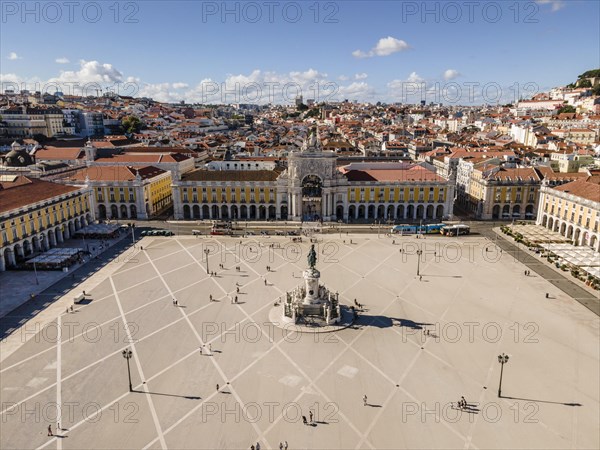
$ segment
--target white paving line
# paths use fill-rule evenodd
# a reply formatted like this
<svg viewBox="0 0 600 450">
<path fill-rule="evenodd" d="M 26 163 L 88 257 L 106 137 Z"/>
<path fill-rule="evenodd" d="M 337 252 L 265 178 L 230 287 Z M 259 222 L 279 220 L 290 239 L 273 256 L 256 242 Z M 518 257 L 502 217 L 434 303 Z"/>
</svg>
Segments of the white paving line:
<svg viewBox="0 0 600 450">
<path fill-rule="evenodd" d="M 125 329 L 133 354 L 133 359 L 135 360 L 138 371 L 143 381 L 145 378 L 137 352 L 135 348 L 135 342 L 131 334 L 127 320 L 121 304 L 118 292 L 116 290 L 112 276 L 109 278 L 114 291 L 115 299 L 119 308 Z M 161 428 L 151 395 L 147 395 L 146 396 L 150 409 L 151 413 L 161 445 L 163 449 L 167 448 L 162 429 Z M 143 387 L 145 393 L 149 394 L 148 387 L 145 383 Z"/>
<path fill-rule="evenodd" d="M 62 347 L 61 343 L 62 339 L 62 316 L 58 316 L 57 321 L 57 343 L 56 348 L 57 352 L 56 385 L 56 404 L 58 409 L 57 413 L 56 434 L 62 433 L 61 427 L 62 417 L 61 415 L 62 409 Z M 62 439 L 57 439 L 57 450 L 62 450 Z"/>
<path fill-rule="evenodd" d="M 180 308 L 181 313 L 185 318 L 190 328 L 201 345 L 204 345 L 201 337 L 187 315 L 184 310 Z M 228 383 L 227 378 L 224 372 L 216 361 L 216 358 L 209 358 L 215 367 L 222 379 Z M 238 394 L 231 384 L 227 384 L 230 391 L 241 406 L 244 411 L 245 406 Z M 201 268 L 201 264 L 183 245 L 179 240 L 175 240 L 195 261 Z M 253 420 L 252 426 L 260 437 L 261 431 L 257 424 Z M 226 294 L 228 293 L 215 280 L 215 282 L 220 289 Z M 170 291 L 168 284 L 163 280 L 163 282 L 166 288 Z M 268 441 L 264 440 L 264 442 L 269 449 L 270 447 Z M 155 268 L 160 277 L 160 273 L 156 267 Z M 249 320 L 251 316 L 246 315 Z"/>
</svg>

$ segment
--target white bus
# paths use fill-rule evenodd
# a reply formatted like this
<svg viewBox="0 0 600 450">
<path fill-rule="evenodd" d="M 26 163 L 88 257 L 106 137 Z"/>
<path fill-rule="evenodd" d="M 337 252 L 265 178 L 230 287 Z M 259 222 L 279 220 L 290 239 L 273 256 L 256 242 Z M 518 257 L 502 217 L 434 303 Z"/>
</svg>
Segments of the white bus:
<svg viewBox="0 0 600 450">
<path fill-rule="evenodd" d="M 443 227 L 440 231 L 442 235 L 451 236 L 467 235 L 470 234 L 470 226 L 463 224 L 458 224 L 454 225 L 448 225 Z"/>
</svg>

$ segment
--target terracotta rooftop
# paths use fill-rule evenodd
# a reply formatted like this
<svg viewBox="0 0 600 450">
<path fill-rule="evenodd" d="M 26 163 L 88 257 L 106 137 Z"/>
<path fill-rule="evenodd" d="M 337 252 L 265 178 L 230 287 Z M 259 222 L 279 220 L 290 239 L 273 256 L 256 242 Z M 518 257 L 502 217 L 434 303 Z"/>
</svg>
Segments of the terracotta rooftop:
<svg viewBox="0 0 600 450">
<path fill-rule="evenodd" d="M 70 176 L 68 180 L 75 182 L 82 182 L 86 180 L 86 176 L 91 181 L 134 181 L 138 172 L 143 181 L 165 173 L 166 171 L 153 166 L 116 166 L 93 166 L 77 171 Z"/>
<path fill-rule="evenodd" d="M 13 181 L 0 181 L 0 213 L 2 213 L 27 206 L 28 205 L 39 202 L 76 191 L 80 189 L 79 187 L 69 186 L 23 176 L 16 176 Z"/>
<path fill-rule="evenodd" d="M 414 166 L 407 169 L 381 169 L 351 170 L 345 173 L 345 175 L 349 181 L 360 182 L 396 182 L 419 181 L 445 182 L 445 179 L 437 175 L 432 171 L 420 166 Z"/>
<path fill-rule="evenodd" d="M 600 183 L 598 177 L 590 177 L 585 180 L 578 180 L 553 188 L 553 189 L 574 195 L 589 200 L 600 203 Z"/>
<path fill-rule="evenodd" d="M 208 170 L 198 169 L 182 175 L 182 181 L 237 181 L 241 182 L 246 181 L 275 181 L 279 176 L 282 170 L 235 170 L 231 171 L 225 170 Z"/>
</svg>

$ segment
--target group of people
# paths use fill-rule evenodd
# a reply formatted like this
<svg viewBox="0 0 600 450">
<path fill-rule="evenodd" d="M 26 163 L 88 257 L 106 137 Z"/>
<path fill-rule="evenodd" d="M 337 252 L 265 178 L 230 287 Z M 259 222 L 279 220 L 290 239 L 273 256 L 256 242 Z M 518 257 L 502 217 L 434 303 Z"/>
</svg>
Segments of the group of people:
<svg viewBox="0 0 600 450">
<path fill-rule="evenodd" d="M 461 396 L 461 398 L 457 403 L 458 408 L 461 409 L 465 409 L 469 406 L 468 405 L 464 397 L 465 396 Z"/>
<path fill-rule="evenodd" d="M 309 411 L 309 417 L 308 421 L 306 415 L 302 415 L 303 423 L 305 425 L 314 425 L 314 419 L 313 412 L 311 411 Z"/>
<path fill-rule="evenodd" d="M 357 308 L 361 308 L 362 310 L 363 306 L 363 305 L 357 302 L 356 297 L 354 300 L 354 303 Z"/>
<path fill-rule="evenodd" d="M 279 450 L 286 450 L 288 449 L 288 445 L 287 441 L 282 442 L 279 443 Z M 253 450 L 260 450 L 261 448 L 259 441 L 258 443 L 257 441 L 256 445 L 251 445 L 250 449 Z"/>
</svg>

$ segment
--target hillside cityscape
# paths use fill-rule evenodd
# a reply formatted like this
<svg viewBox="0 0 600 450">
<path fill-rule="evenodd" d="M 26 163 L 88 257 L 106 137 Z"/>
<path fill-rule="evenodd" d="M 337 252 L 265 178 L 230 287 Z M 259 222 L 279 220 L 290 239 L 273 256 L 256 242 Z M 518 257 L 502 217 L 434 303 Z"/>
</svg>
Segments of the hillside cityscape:
<svg viewBox="0 0 600 450">
<path fill-rule="evenodd" d="M 554 0 L 502 2 L 328 2 L 130 2 L 1 2 L 0 14 L 0 448 L 5 449 L 522 449 L 600 449 L 600 78 L 598 2 Z"/>
</svg>

